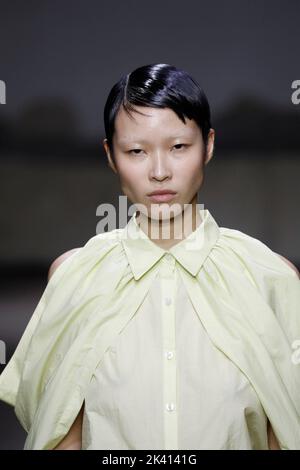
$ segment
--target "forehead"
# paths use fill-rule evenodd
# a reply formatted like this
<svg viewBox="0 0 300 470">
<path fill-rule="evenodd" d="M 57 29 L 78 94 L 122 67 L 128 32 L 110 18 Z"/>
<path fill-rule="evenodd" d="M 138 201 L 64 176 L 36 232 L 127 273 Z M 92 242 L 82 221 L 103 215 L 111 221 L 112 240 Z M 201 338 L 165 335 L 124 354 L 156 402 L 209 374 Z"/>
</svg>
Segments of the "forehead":
<svg viewBox="0 0 300 470">
<path fill-rule="evenodd" d="M 114 137 L 117 142 L 122 143 L 130 142 L 134 140 L 148 140 L 154 137 L 157 139 L 159 137 L 163 138 L 180 137 L 194 137 L 199 133 L 199 129 L 195 121 L 185 118 L 185 123 L 178 117 L 174 111 L 169 108 L 165 108 L 135 107 L 140 113 L 130 111 L 131 117 L 121 106 L 115 118 L 115 130 Z"/>
</svg>

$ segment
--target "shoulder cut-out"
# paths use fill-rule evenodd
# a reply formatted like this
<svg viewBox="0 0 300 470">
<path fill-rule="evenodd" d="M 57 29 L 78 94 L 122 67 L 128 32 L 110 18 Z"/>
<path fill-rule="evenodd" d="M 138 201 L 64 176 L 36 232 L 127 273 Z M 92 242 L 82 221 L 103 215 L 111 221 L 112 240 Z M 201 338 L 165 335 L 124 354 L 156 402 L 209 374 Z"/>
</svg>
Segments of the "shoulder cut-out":
<svg viewBox="0 0 300 470">
<path fill-rule="evenodd" d="M 56 258 L 52 263 L 48 271 L 48 282 L 54 272 L 62 262 L 66 259 L 76 251 L 80 249 L 81 248 L 75 248 L 70 250 L 69 250 L 66 252 L 65 252 Z"/>
<path fill-rule="evenodd" d="M 300 278 L 300 274 L 298 270 L 294 264 L 286 258 L 283 256 L 277 253 L 283 260 L 284 261 L 295 271 L 298 276 L 299 280 Z"/>
</svg>

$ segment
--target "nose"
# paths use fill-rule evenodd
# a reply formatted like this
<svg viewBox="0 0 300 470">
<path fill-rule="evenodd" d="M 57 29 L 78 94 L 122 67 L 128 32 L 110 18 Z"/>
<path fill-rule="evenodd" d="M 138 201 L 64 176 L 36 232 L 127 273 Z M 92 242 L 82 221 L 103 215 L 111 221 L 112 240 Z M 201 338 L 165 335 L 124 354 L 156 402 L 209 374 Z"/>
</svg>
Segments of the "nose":
<svg viewBox="0 0 300 470">
<path fill-rule="evenodd" d="M 171 172 L 169 164 L 167 157 L 163 152 L 158 151 L 152 154 L 151 163 L 150 178 L 153 179 L 161 181 L 171 176 Z"/>
</svg>

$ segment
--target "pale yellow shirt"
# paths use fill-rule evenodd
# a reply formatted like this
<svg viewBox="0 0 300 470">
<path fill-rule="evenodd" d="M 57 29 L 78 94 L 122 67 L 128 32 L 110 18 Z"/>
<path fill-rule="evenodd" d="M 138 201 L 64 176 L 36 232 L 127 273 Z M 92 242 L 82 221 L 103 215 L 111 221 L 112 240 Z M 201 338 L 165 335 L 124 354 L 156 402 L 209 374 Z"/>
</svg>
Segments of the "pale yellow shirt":
<svg viewBox="0 0 300 470">
<path fill-rule="evenodd" d="M 138 311 L 115 340 L 96 369 L 85 398 L 85 410 L 83 420 L 82 449 L 90 450 L 101 449 L 186 449 L 268 449 L 267 438 L 267 418 L 255 391 L 248 380 L 234 363 L 213 345 L 193 307 L 178 273 L 176 257 L 167 254 L 160 260 L 160 268 L 147 296 Z M 138 259 L 132 256 L 130 260 L 134 266 Z M 152 247 L 149 242 L 149 254 Z M 183 242 L 181 248 L 186 249 Z"/>
<path fill-rule="evenodd" d="M 219 226 L 209 211 L 200 209 L 201 224 L 187 237 L 166 251 L 153 243 L 139 227 L 134 214 L 124 228 L 96 235 L 57 267 L 47 285 L 13 355 L 0 376 L 0 398 L 13 406 L 17 417 L 28 434 L 24 446 L 26 450 L 53 449 L 67 433 L 86 399 L 83 434 L 84 448 L 196 449 L 205 448 L 266 448 L 266 415 L 282 449 L 300 449 L 300 280 L 294 270 L 261 241 L 238 230 Z"/>
</svg>

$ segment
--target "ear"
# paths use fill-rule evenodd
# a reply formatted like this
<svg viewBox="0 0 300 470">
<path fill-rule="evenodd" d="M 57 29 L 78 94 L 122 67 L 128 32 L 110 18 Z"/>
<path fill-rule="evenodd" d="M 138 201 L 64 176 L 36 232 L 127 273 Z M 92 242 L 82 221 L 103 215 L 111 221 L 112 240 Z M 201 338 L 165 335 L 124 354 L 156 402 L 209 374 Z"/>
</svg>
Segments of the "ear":
<svg viewBox="0 0 300 470">
<path fill-rule="evenodd" d="M 118 173 L 116 166 L 112 158 L 108 143 L 107 138 L 106 138 L 102 141 L 104 148 L 108 161 L 108 166 L 116 173 Z"/>
<path fill-rule="evenodd" d="M 206 148 L 205 163 L 206 166 L 213 156 L 214 146 L 215 133 L 214 129 L 211 128 L 208 135 Z"/>
</svg>

